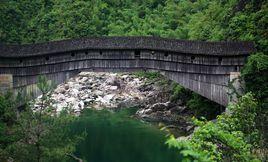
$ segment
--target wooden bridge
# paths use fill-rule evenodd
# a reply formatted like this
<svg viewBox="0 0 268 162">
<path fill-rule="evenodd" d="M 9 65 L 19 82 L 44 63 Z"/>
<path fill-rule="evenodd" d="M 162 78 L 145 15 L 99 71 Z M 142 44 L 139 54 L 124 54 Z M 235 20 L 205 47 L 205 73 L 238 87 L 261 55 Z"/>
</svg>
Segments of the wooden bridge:
<svg viewBox="0 0 268 162">
<path fill-rule="evenodd" d="M 36 85 L 38 75 L 45 75 L 56 84 L 61 83 L 82 71 L 92 71 L 129 72 L 139 70 L 153 70 L 159 71 L 168 78 L 173 80 L 185 87 L 205 97 L 222 105 L 226 106 L 229 102 L 228 95 L 228 84 L 230 80 L 237 77 L 249 54 L 255 51 L 253 44 L 249 42 L 208 42 L 167 39 L 156 37 L 96 37 L 90 38 L 74 39 L 36 44 L 14 45 L 8 45 L 0 44 L 0 90 L 3 91 L 9 87 L 17 92 L 21 91 L 28 94 L 32 93 L 37 96 L 38 92 Z"/>
</svg>

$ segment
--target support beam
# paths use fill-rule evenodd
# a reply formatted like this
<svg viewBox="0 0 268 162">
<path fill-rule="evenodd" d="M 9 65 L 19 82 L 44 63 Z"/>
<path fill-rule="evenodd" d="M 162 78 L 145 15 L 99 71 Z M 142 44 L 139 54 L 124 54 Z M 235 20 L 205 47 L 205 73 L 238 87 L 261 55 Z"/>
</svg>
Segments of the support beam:
<svg viewBox="0 0 268 162">
<path fill-rule="evenodd" d="M 239 95 L 240 97 L 243 93 L 243 84 L 240 77 L 241 75 L 241 73 L 239 72 L 230 72 L 230 83 L 228 89 L 229 98 L 229 102 L 235 102 L 233 103 L 237 102 Z"/>
<path fill-rule="evenodd" d="M 13 88 L 13 78 L 12 74 L 0 74 L 0 94 L 2 94 L 9 90 Z"/>
</svg>

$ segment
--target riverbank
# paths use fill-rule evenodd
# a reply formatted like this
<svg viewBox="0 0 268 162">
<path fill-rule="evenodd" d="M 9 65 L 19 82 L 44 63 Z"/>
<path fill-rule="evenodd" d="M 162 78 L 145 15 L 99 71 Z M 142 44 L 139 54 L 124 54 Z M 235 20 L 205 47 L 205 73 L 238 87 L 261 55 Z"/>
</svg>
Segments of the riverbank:
<svg viewBox="0 0 268 162">
<path fill-rule="evenodd" d="M 192 113 L 180 102 L 171 102 L 171 81 L 167 80 L 158 73 L 148 73 L 146 77 L 143 73 L 104 73 L 82 72 L 81 73 L 62 84 L 58 85 L 51 95 L 53 106 L 55 112 L 60 112 L 62 109 L 67 107 L 73 115 L 79 115 L 83 109 L 93 109 L 98 110 L 107 109 L 113 111 L 126 108 L 134 107 L 138 108 L 137 111 L 133 117 L 148 122 L 153 123 L 162 127 L 166 126 L 178 136 L 188 134 L 194 129 L 189 119 Z M 38 107 L 38 103 L 37 101 L 36 107 Z"/>
</svg>

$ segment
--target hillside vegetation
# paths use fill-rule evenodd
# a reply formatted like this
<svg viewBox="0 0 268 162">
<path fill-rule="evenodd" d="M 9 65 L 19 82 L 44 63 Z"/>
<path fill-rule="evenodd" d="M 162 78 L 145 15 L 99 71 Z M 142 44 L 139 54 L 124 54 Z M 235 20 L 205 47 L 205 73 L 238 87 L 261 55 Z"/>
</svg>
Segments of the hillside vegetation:
<svg viewBox="0 0 268 162">
<path fill-rule="evenodd" d="M 266 0 L 230 0 L 226 1 L 220 0 L 150 0 L 143 1 L 125 0 L 90 0 L 86 1 L 64 0 L 38 0 L 32 1 L 24 0 L 20 1 L 12 0 L 1 2 L 0 13 L 1 13 L 0 32 L 0 39 L 5 42 L 22 43 L 42 42 L 46 41 L 92 36 L 115 35 L 121 36 L 125 35 L 129 36 L 142 35 L 167 37 L 183 39 L 216 41 L 223 40 L 237 40 L 254 41 L 258 49 L 267 52 L 268 45 L 267 20 L 268 5 Z"/>
<path fill-rule="evenodd" d="M 267 160 L 268 135 L 267 131 L 268 119 L 268 27 L 268 0 L 144 0 L 48 0 L 10 0 L 0 2 L 0 43 L 33 43 L 64 39 L 97 36 L 156 36 L 181 39 L 209 41 L 253 41 L 258 52 L 251 55 L 242 71 L 242 76 L 245 81 L 245 96 L 242 96 L 237 104 L 228 106 L 234 113 L 219 115 L 217 123 L 204 121 L 195 120 L 195 122 L 200 128 L 193 135 L 191 140 L 186 142 L 179 142 L 172 137 L 168 142 L 170 146 L 182 149 L 182 153 L 186 161 L 259 161 L 256 159 Z M 193 100 L 194 105 L 200 105 Z"/>
</svg>

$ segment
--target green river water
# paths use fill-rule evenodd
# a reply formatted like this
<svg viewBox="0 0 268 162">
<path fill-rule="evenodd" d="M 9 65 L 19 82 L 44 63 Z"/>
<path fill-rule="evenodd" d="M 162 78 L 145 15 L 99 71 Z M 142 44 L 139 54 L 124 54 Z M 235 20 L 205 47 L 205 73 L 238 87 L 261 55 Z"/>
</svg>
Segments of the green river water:
<svg viewBox="0 0 268 162">
<path fill-rule="evenodd" d="M 128 109 L 124 109 L 117 112 L 112 112 L 105 110 L 99 111 L 87 109 L 81 116 L 77 122 L 72 125 L 72 131 L 77 133 L 86 131 L 87 135 L 83 141 L 78 144 L 75 155 L 89 162 L 176 162 L 180 161 L 178 150 L 169 149 L 165 143 L 166 139 L 166 135 L 165 132 L 161 131 L 156 127 L 152 125 L 130 117 L 135 113 L 136 109 L 132 108 Z"/>
</svg>

